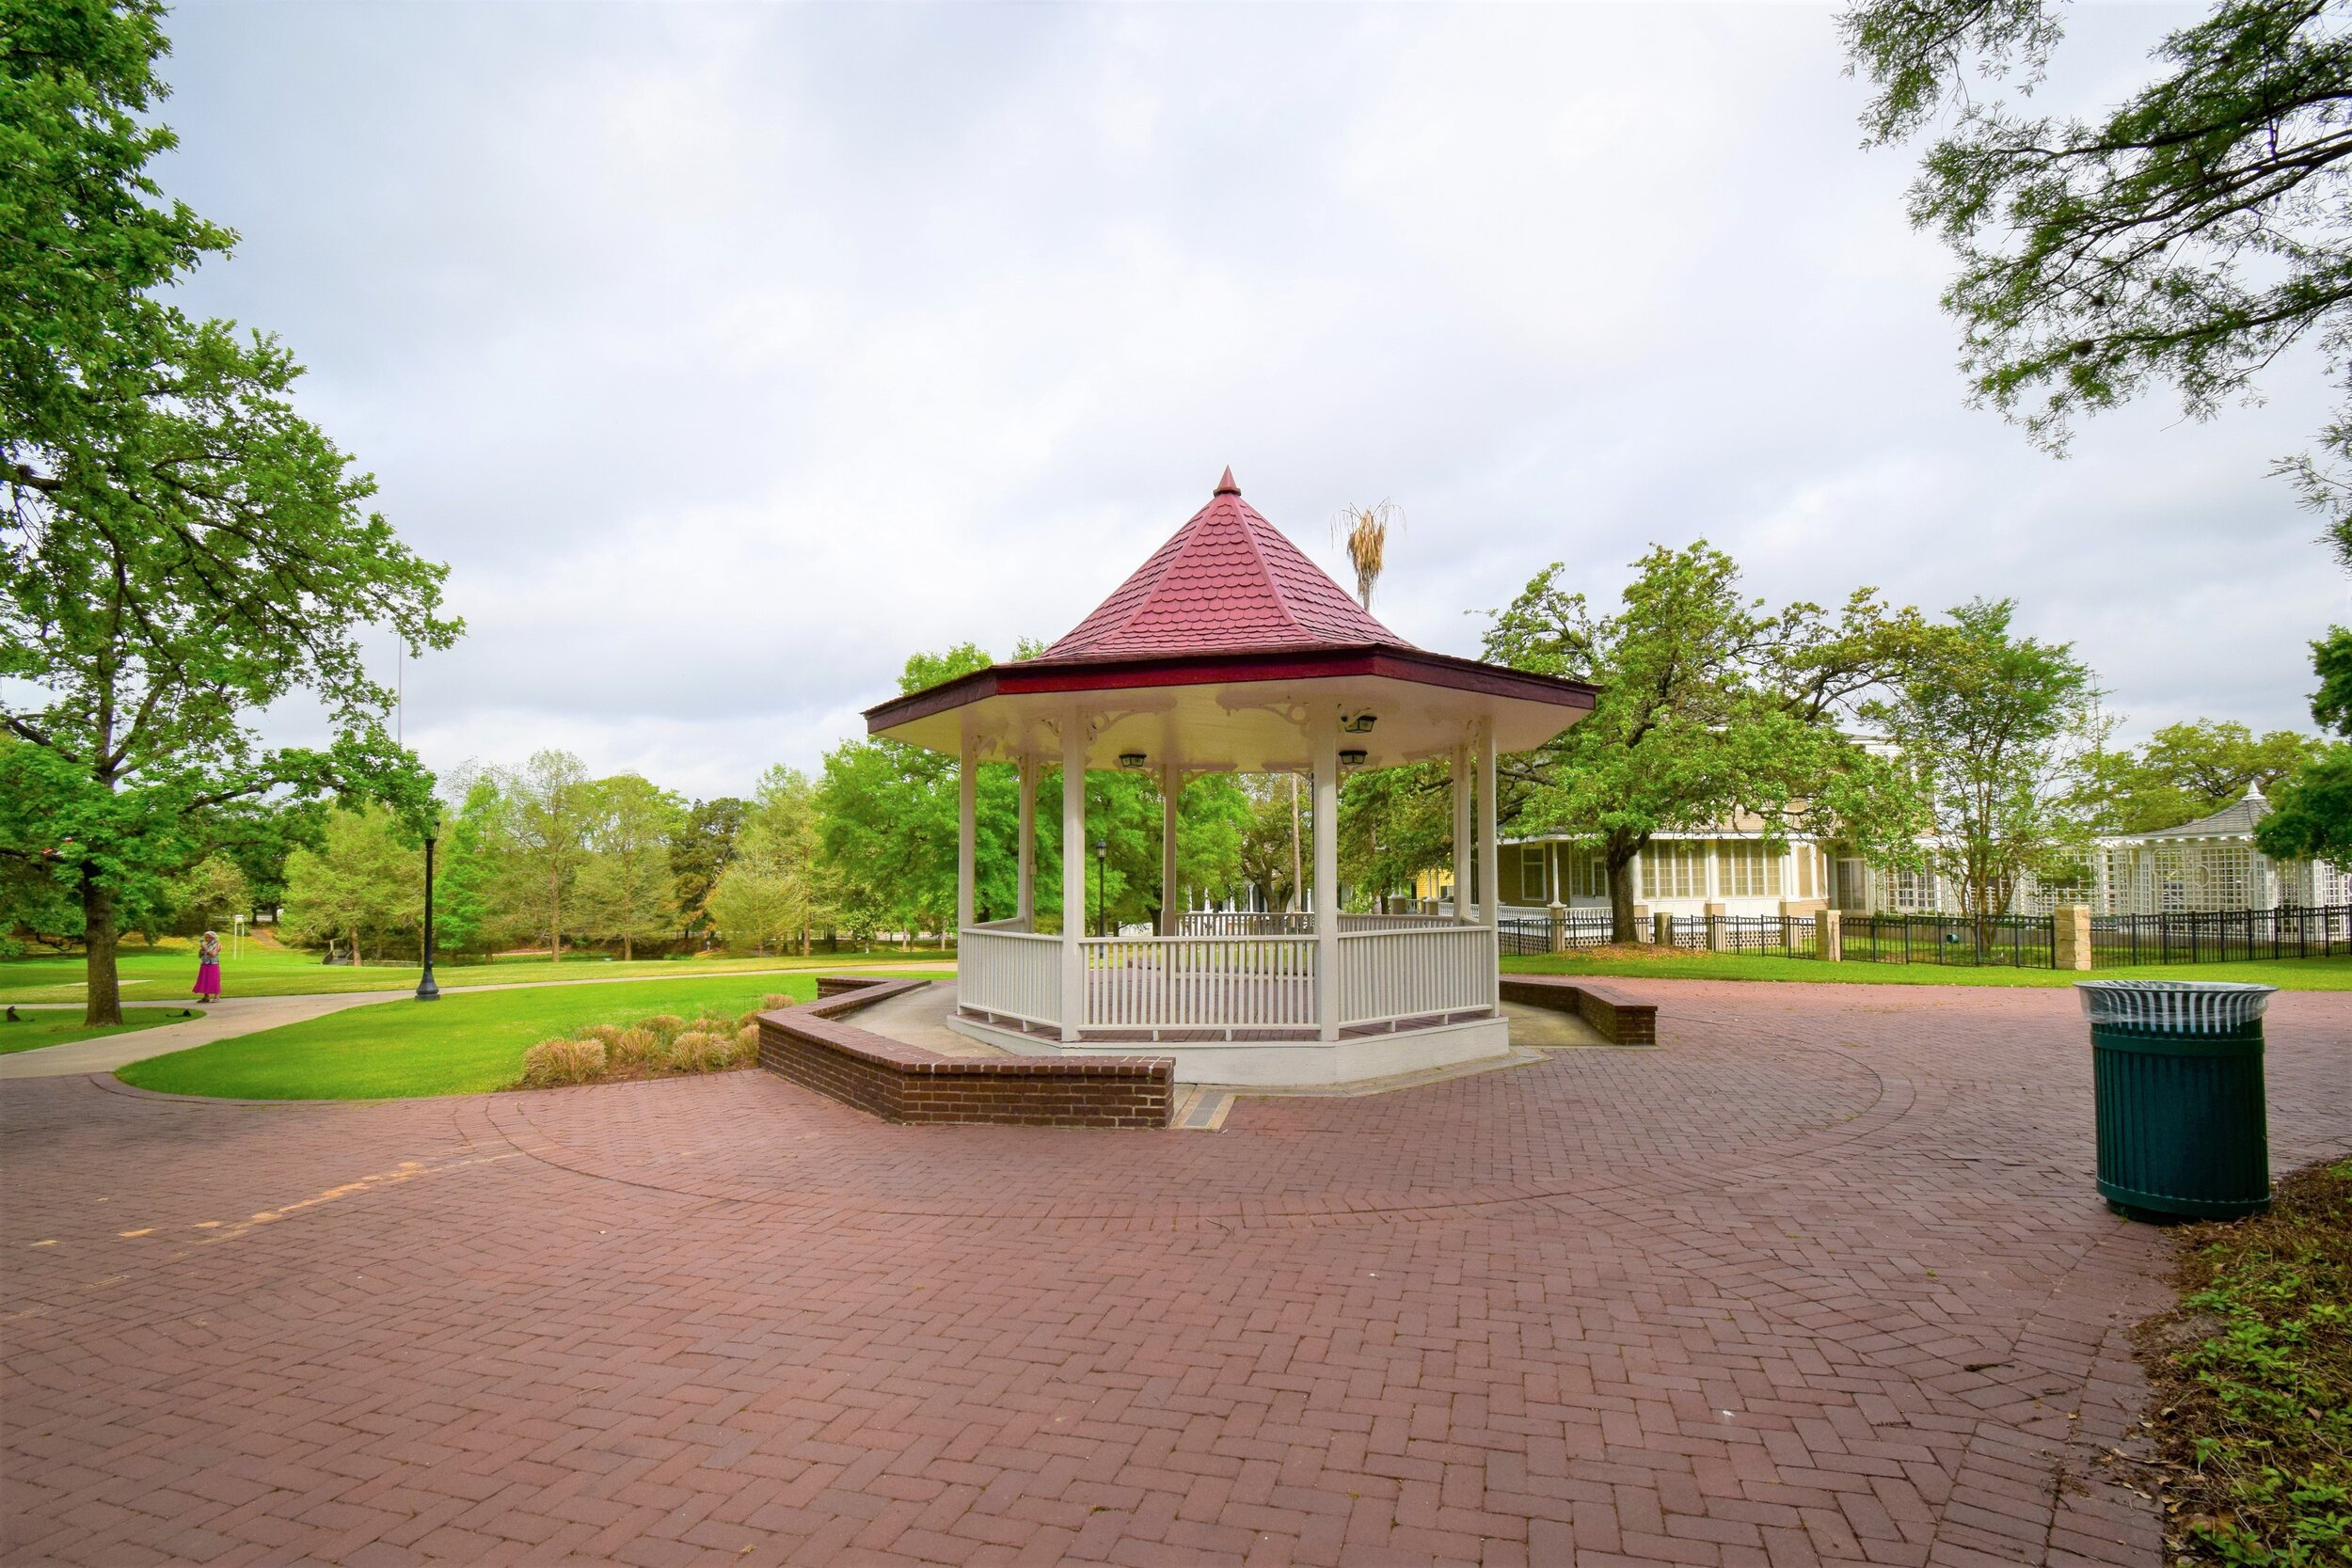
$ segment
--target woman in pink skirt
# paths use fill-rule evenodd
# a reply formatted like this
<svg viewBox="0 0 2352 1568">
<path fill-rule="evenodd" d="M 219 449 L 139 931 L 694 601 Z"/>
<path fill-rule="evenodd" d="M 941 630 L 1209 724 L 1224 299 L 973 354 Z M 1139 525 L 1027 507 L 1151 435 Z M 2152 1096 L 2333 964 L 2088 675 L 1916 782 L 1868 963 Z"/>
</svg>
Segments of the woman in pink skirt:
<svg viewBox="0 0 2352 1568">
<path fill-rule="evenodd" d="M 206 931 L 202 936 L 199 947 L 199 969 L 194 994 L 200 1003 L 209 1003 L 217 999 L 222 991 L 220 966 L 220 942 L 215 932 Z"/>
</svg>

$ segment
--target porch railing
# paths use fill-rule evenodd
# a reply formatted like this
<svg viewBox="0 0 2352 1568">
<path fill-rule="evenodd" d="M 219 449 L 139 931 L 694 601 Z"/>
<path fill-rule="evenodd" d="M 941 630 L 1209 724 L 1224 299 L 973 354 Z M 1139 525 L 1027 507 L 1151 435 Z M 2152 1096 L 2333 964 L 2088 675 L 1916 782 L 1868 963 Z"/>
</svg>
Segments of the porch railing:
<svg viewBox="0 0 2352 1568">
<path fill-rule="evenodd" d="M 1171 1030 L 1315 1027 L 1315 942 L 1310 938 L 1282 936 L 1188 937 L 1089 939 L 1081 942 L 1086 967 L 1086 1028 Z"/>
<path fill-rule="evenodd" d="M 1385 1022 L 1496 1006 L 1499 983 L 1494 930 L 1489 927 L 1448 923 L 1422 927 L 1342 932 L 1339 943 L 1339 1001 L 1342 1025 Z"/>
<path fill-rule="evenodd" d="M 1050 1027 L 1058 1025 L 1061 1019 L 1060 940 L 1056 936 L 985 927 L 966 929 L 961 935 L 957 978 L 959 1006 L 996 1016 Z"/>
</svg>

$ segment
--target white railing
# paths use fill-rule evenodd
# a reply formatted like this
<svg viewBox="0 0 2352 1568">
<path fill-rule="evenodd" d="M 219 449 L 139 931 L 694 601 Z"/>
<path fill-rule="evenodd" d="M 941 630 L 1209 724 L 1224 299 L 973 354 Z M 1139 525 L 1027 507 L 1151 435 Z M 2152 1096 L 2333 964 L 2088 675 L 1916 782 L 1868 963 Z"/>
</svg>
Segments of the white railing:
<svg viewBox="0 0 2352 1568">
<path fill-rule="evenodd" d="M 1027 933 L 1033 929 L 1034 923 L 1031 917 L 1015 915 L 980 923 L 969 928 L 983 931 Z"/>
<path fill-rule="evenodd" d="M 1253 937 L 1312 934 L 1312 915 L 1305 912 L 1187 911 L 1181 916 L 1180 934 L 1184 937 Z"/>
<path fill-rule="evenodd" d="M 1450 916 L 1398 913 L 1342 913 L 1340 917 L 1342 933 L 1404 930 L 1442 929 L 1453 927 L 1455 924 Z"/>
<path fill-rule="evenodd" d="M 1343 932 L 1339 942 L 1341 1022 L 1343 1026 L 1492 1008 L 1498 1004 L 1499 979 L 1494 931 L 1490 927 L 1449 926 L 1382 931 Z"/>
<path fill-rule="evenodd" d="M 1315 942 L 1308 937 L 1243 936 L 1085 940 L 1086 1027 L 1129 1029 L 1248 1029 L 1315 1026 Z"/>
<path fill-rule="evenodd" d="M 1058 937 L 999 929 L 969 928 L 961 933 L 958 967 L 958 1004 L 961 1007 L 1042 1025 L 1058 1025 L 1061 1018 L 1061 944 Z"/>
</svg>

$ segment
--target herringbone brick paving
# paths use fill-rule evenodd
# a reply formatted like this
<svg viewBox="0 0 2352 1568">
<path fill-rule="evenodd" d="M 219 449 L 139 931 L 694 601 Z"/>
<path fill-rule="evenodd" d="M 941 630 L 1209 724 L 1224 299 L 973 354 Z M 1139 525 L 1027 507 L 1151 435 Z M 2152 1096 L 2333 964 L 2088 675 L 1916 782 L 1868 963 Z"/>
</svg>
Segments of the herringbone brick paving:
<svg viewBox="0 0 2352 1568">
<path fill-rule="evenodd" d="M 1243 1099 L 1219 1134 L 884 1126 L 765 1074 L 351 1107 L 219 1104 L 143 1096 L 99 1078 L 22 1082 L 0 1090 L 6 1141 L 0 1553 L 8 1562 L 1446 1563 L 1809 1568 L 1816 1563 L 2156 1565 L 2155 1520 L 2101 1463 L 2132 1433 L 2143 1393 L 2122 1330 L 2164 1301 L 2165 1237 L 2108 1216 L 2091 1190 L 2087 1043 L 2067 993 L 1629 982 L 1661 1006 L 1661 1050 L 1561 1052 L 1537 1064 L 1377 1098 Z M 2269 1031 L 2273 1150 L 2281 1166 L 2352 1146 L 2352 994 L 2279 997 Z"/>
</svg>

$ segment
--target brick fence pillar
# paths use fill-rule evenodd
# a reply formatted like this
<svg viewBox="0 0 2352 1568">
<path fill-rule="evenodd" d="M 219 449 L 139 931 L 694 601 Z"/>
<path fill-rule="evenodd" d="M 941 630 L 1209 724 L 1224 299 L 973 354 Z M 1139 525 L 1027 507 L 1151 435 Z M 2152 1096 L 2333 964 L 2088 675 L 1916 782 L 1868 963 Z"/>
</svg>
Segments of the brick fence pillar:
<svg viewBox="0 0 2352 1568">
<path fill-rule="evenodd" d="M 1835 962 L 1842 961 L 1841 911 L 1834 909 L 1824 909 L 1816 915 L 1816 957 L 1822 961 Z"/>
<path fill-rule="evenodd" d="M 1564 954 L 1567 949 L 1567 911 L 1565 906 L 1555 901 L 1548 907 L 1549 931 L 1549 950 L 1554 954 Z"/>
<path fill-rule="evenodd" d="M 2092 953 L 2090 910 L 2087 904 L 2059 905 L 2053 911 L 2053 968 L 2059 970 L 2088 971 L 2092 968 Z"/>
<path fill-rule="evenodd" d="M 1725 921 L 1727 911 L 1726 905 L 1721 902 L 1707 902 L 1703 909 L 1708 922 L 1707 945 L 1711 951 L 1722 952 L 1730 950 L 1730 932 Z"/>
<path fill-rule="evenodd" d="M 1654 943 L 1662 947 L 1673 947 L 1674 940 L 1671 912 L 1659 911 L 1652 915 L 1652 940 Z"/>
</svg>

